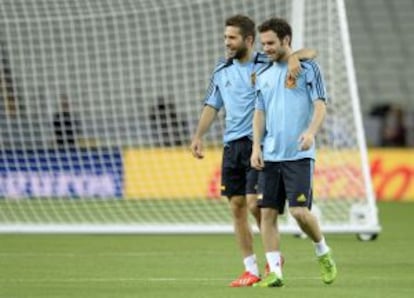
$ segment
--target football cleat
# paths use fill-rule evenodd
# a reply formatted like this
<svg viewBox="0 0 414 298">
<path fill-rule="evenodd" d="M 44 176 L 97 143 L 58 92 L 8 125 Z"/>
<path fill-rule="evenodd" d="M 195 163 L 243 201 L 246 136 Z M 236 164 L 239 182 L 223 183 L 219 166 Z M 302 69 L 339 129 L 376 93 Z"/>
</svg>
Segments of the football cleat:
<svg viewBox="0 0 414 298">
<path fill-rule="evenodd" d="M 326 284 L 331 284 L 335 279 L 337 275 L 337 270 L 336 265 L 332 257 L 331 252 L 329 252 L 319 257 L 318 258 L 318 259 L 320 266 L 322 281 Z"/>
<path fill-rule="evenodd" d="M 247 271 L 245 271 L 242 275 L 230 283 L 229 287 L 248 287 L 253 285 L 261 280 L 260 277 L 257 276 Z"/>
<path fill-rule="evenodd" d="M 281 287 L 285 284 L 283 284 L 283 279 L 280 277 L 274 272 L 270 272 L 264 279 L 254 284 L 253 287 L 267 288 L 268 287 Z"/>
</svg>

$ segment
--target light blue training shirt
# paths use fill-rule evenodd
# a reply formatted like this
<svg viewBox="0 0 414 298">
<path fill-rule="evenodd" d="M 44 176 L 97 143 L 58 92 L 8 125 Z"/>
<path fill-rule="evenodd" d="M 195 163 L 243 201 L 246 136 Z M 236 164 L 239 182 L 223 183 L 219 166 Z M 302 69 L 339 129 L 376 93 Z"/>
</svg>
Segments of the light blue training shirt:
<svg viewBox="0 0 414 298">
<path fill-rule="evenodd" d="M 287 63 L 274 63 L 258 73 L 256 85 L 257 93 L 256 109 L 264 111 L 265 115 L 265 130 L 263 142 L 263 157 L 265 161 L 286 161 L 307 158 L 315 159 L 315 143 L 307 150 L 303 151 L 299 150 L 299 137 L 308 127 L 313 115 L 313 101 L 320 99 L 326 102 L 327 98 L 325 84 L 318 64 L 312 60 L 301 61 L 302 71 L 294 86 L 287 87 L 287 74 L 288 70 Z"/>
<path fill-rule="evenodd" d="M 242 63 L 235 59 L 220 59 L 213 72 L 208 90 L 205 98 L 204 103 L 218 110 L 224 107 L 225 111 L 225 129 L 223 137 L 223 143 L 226 144 L 234 140 L 246 137 L 252 138 L 252 121 L 254 112 L 256 95 L 255 91 L 256 79 L 257 73 L 267 65 L 269 64 L 269 60 L 265 54 L 254 52 L 250 61 Z"/>
</svg>

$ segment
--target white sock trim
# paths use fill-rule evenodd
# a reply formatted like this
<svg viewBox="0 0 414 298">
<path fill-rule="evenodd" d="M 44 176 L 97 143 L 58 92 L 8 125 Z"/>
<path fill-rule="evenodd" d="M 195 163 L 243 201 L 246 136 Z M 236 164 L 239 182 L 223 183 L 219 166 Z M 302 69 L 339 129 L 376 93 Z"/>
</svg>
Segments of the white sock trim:
<svg viewBox="0 0 414 298">
<path fill-rule="evenodd" d="M 245 265 L 245 270 L 257 276 L 259 276 L 259 271 L 256 259 L 256 256 L 253 254 L 243 259 L 244 267 Z"/>
<path fill-rule="evenodd" d="M 328 247 L 324 237 L 322 237 L 321 241 L 316 243 L 314 243 L 315 251 L 315 253 L 318 257 L 323 255 L 329 252 L 330 251 L 329 247 Z"/>
<path fill-rule="evenodd" d="M 266 258 L 269 265 L 270 272 L 274 272 L 278 276 L 281 278 L 282 278 L 282 272 L 281 255 L 280 251 L 272 251 L 266 253 Z"/>
</svg>

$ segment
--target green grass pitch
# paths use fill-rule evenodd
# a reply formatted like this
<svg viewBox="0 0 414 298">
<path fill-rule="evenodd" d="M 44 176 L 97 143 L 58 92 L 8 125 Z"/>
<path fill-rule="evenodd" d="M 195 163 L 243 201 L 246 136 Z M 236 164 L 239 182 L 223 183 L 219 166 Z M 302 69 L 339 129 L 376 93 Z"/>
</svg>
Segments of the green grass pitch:
<svg viewBox="0 0 414 298">
<path fill-rule="evenodd" d="M 317 298 L 364 297 L 414 297 L 414 263 L 413 259 L 414 243 L 413 223 L 414 203 L 379 203 L 379 210 L 383 231 L 375 242 L 359 242 L 354 235 L 327 235 L 328 242 L 333 248 L 339 271 L 337 282 L 329 286 L 322 284 L 310 241 L 296 238 L 291 235 L 282 235 L 282 251 L 286 260 L 284 274 L 286 286 L 282 288 L 263 289 L 251 288 L 229 288 L 227 284 L 243 270 L 233 235 L 26 235 L 22 234 L 0 235 L 0 298 L 83 297 L 87 298 L 104 297 L 117 298 L 140 297 L 144 298 L 185 297 L 241 298 L 248 297 L 296 297 Z M 259 235 L 255 235 L 256 250 L 263 270 L 264 263 L 263 252 Z"/>
</svg>

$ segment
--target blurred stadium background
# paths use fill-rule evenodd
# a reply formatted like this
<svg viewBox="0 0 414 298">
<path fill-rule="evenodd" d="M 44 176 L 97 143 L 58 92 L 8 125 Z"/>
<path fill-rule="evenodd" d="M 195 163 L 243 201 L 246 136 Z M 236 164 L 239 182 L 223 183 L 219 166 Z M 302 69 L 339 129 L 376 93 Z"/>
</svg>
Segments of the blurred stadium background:
<svg viewBox="0 0 414 298">
<path fill-rule="evenodd" d="M 52 167 L 49 152 L 43 153 L 28 151 L 69 148 L 73 145 L 56 142 L 59 121 L 55 114 L 68 106 L 75 119 L 73 126 L 77 148 L 99 148 L 97 153 L 75 154 L 75 158 L 87 160 L 104 172 L 107 167 L 114 169 L 116 178 L 109 179 L 113 196 L 150 196 L 155 195 L 136 191 L 146 185 L 131 185 L 140 181 L 140 175 L 127 175 L 123 177 L 118 165 L 137 163 L 136 154 L 127 148 L 186 147 L 199 115 L 200 103 L 215 58 L 222 53 L 221 33 L 223 20 L 230 11 L 243 11 L 261 20 L 269 9 L 277 6 L 278 14 L 284 15 L 291 2 L 282 0 L 283 5 L 269 6 L 268 1 L 254 8 L 249 1 L 236 2 L 214 0 L 177 3 L 145 0 L 120 2 L 106 1 L 72 1 L 66 4 L 62 1 L 1 0 L 0 40 L 1 49 L 0 80 L 0 144 L 2 151 L 3 174 L 15 170 L 6 161 L 24 159 L 33 161 L 34 167 Z M 411 57 L 414 51 L 412 23 L 413 1 L 345 0 L 366 139 L 368 145 L 375 190 L 378 198 L 386 200 L 409 200 L 414 198 L 412 164 L 412 151 L 376 150 L 382 146 L 408 148 L 414 147 L 414 101 L 412 97 L 414 85 L 409 83 L 413 73 Z M 34 192 L 22 186 L 14 195 L 4 184 L 24 184 L 24 179 L 17 183 L 3 178 L 0 196 L 33 196 Z M 220 144 L 222 121 L 217 121 L 206 138 L 215 144 Z M 158 18 L 167 20 L 171 25 L 162 29 L 162 24 L 152 23 L 146 12 L 153 11 Z M 338 49 L 332 43 L 318 49 L 321 58 Z M 311 5 L 316 18 L 321 18 L 316 12 L 331 2 L 318 1 Z M 101 152 L 113 147 L 126 149 L 126 153 Z M 109 163 L 96 165 L 91 161 L 99 159 L 102 153 Z M 206 196 L 217 195 L 217 190 L 213 184 L 206 192 Z M 65 165 L 67 170 L 85 162 L 79 160 Z M 352 134 L 345 130 L 340 138 L 344 142 Z M 315 26 L 314 31 L 321 36 L 326 28 Z M 174 57 L 169 57 L 168 45 L 174 45 Z M 174 32 L 180 32 L 180 40 L 171 40 Z M 153 38 L 158 35 L 163 43 L 154 43 Z M 77 191 L 66 191 L 67 196 L 73 196 Z M 90 178 L 90 188 L 98 188 Z M 352 127 L 339 123 L 338 128 Z M 87 191 L 77 196 L 89 196 Z M 59 160 L 58 167 L 66 168 Z M 212 172 L 210 180 L 217 179 Z M 64 190 L 56 196 L 65 195 Z"/>
<path fill-rule="evenodd" d="M 222 52 L 222 26 L 224 18 L 232 12 L 242 12 L 263 19 L 271 10 L 284 15 L 291 0 L 278 0 L 282 5 L 276 9 L 273 1 L 229 0 L 84 0 L 0 0 L 0 231 L 5 224 L 26 223 L 57 223 L 112 222 L 162 222 L 170 225 L 184 218 L 201 223 L 211 219 L 193 210 L 206 210 L 218 222 L 230 222 L 225 201 L 218 199 L 218 170 L 219 150 L 212 150 L 208 164 L 195 169 L 192 163 L 181 161 L 187 154 L 187 144 L 198 118 L 204 90 L 214 61 Z M 345 0 L 346 9 L 373 186 L 380 212 L 380 221 L 383 231 L 376 242 L 356 242 L 354 235 L 329 235 L 341 269 L 339 282 L 330 288 L 318 286 L 317 270 L 307 269 L 312 257 L 309 243 L 284 236 L 287 284 L 283 297 L 297 297 L 306 293 L 310 297 L 413 297 L 414 264 L 410 256 L 414 241 L 411 229 L 414 197 L 414 86 L 411 82 L 414 72 L 414 0 Z M 231 291 L 224 286 L 241 267 L 232 235 L 104 235 L 46 235 L 0 234 L 0 297 L 239 297 L 253 297 L 254 291 Z M 68 104 L 76 120 L 73 124 L 74 141 L 56 141 L 57 111 L 65 110 Z M 221 140 L 222 121 L 217 121 L 206 139 L 217 149 Z M 327 5 L 335 5 L 336 1 L 317 0 L 312 2 L 316 20 L 333 16 L 317 12 Z M 191 196 L 204 196 L 207 200 L 178 201 L 184 190 Z M 123 173 L 130 172 L 131 164 L 146 165 L 129 177 Z M 145 198 L 139 204 L 131 200 L 118 200 L 124 198 Z M 261 297 L 274 296 L 273 291 L 259 293 Z M 323 55 L 328 52 L 328 46 L 316 49 Z M 176 32 L 182 32 L 179 40 L 170 37 Z M 173 58 L 169 51 L 172 44 L 176 46 Z M 171 198 L 158 203 L 153 197 Z M 341 44 L 329 44 L 329 49 L 334 50 Z M 325 27 L 319 26 L 314 29 L 324 33 Z M 152 22 L 154 16 L 166 23 Z M 256 234 L 256 246 L 260 248 L 260 240 Z M 58 178 L 49 173 L 64 173 Z"/>
<path fill-rule="evenodd" d="M 136 117 L 149 117 L 151 102 L 156 102 L 158 96 L 173 102 L 180 108 L 180 119 L 189 123 L 191 130 L 198 115 L 191 109 L 182 109 L 183 94 L 193 96 L 195 101 L 200 99 L 201 94 L 187 85 L 204 85 L 211 70 L 209 61 L 220 54 L 221 40 L 216 36 L 221 25 L 212 23 L 226 16 L 226 10 L 235 11 L 237 7 L 212 1 L 196 1 L 191 8 L 200 13 L 204 6 L 211 18 L 200 18 L 200 26 L 189 33 L 191 38 L 203 33 L 203 44 L 197 45 L 202 51 L 199 59 L 207 59 L 208 63 L 199 63 L 200 68 L 190 65 L 179 65 L 177 60 L 189 54 L 193 47 L 181 40 L 182 57 L 171 57 L 170 67 L 187 67 L 186 71 L 194 77 L 192 82 L 185 82 L 171 78 L 171 72 L 159 74 L 158 81 L 150 81 L 152 72 L 144 66 L 149 63 L 147 58 L 164 60 L 168 53 L 154 46 L 155 53 L 149 53 L 146 44 L 152 42 L 152 37 L 144 31 L 150 29 L 143 15 L 146 9 L 155 9 L 163 0 L 150 5 L 150 1 L 142 0 L 134 6 L 132 1 L 125 6 L 131 5 L 131 18 L 110 18 L 111 1 L 87 1 L 74 1 L 64 6 L 61 1 L 13 1 L 3 0 L 0 4 L 2 8 L 1 15 L 2 84 L 7 86 L 8 92 L 2 91 L 1 110 L 2 115 L 19 114 L 14 117 L 2 117 L 1 133 L 2 147 L 18 146 L 23 143 L 27 146 L 42 146 L 53 137 L 53 128 L 50 124 L 53 112 L 59 105 L 59 97 L 63 94 L 68 95 L 74 109 L 78 111 L 84 129 L 82 137 L 108 141 L 119 139 L 119 134 L 124 130 L 130 134 L 125 145 L 149 145 L 159 142 L 148 127 L 140 127 Z M 346 0 L 346 5 L 348 20 L 362 109 L 369 145 L 376 147 L 381 145 L 379 118 L 371 114 L 381 114 L 380 107 L 386 105 L 397 105 L 404 109 L 404 122 L 407 128 L 407 145 L 414 146 L 414 114 L 413 86 L 409 79 L 414 75 L 410 57 L 414 52 L 412 12 L 414 3 L 410 0 L 391 1 L 383 0 Z M 109 84 L 105 90 L 85 88 L 88 73 L 92 73 L 97 69 L 107 72 L 106 77 L 95 78 L 95 86 L 106 80 Z M 98 20 L 74 21 L 75 16 L 85 18 L 81 10 L 108 14 L 107 19 Z M 169 21 L 177 20 L 176 27 L 167 28 L 169 34 L 175 30 L 182 30 L 178 17 L 188 17 L 188 10 L 181 14 L 163 11 Z M 87 111 L 98 107 L 102 114 L 91 124 Z M 118 121 L 118 126 L 113 129 L 105 130 L 110 121 Z M 254 10 L 246 6 L 246 2 L 238 7 L 253 14 Z M 122 54 L 129 58 L 131 54 L 136 55 L 132 61 L 119 59 Z M 113 96 L 125 102 L 114 107 Z M 94 38 L 93 27 L 104 29 Z M 83 40 L 76 40 L 75 32 L 82 32 Z M 112 49 L 104 49 L 102 45 L 121 45 Z M 128 48 L 133 53 L 121 53 Z M 53 64 L 57 58 L 62 64 Z M 134 107 L 122 111 L 122 107 Z M 76 74 L 82 77 L 70 77 Z M 95 127 L 103 127 L 100 131 Z M 149 94 L 153 97 L 143 97 Z M 137 15 L 142 19 L 135 19 Z"/>
<path fill-rule="evenodd" d="M 413 86 L 409 81 L 413 71 L 410 58 L 414 46 L 411 41 L 412 27 L 409 17 L 414 2 L 406 0 L 396 2 L 367 0 L 361 1 L 264 1 L 253 4 L 250 0 L 236 1 L 202 0 L 192 1 L 97 1 L 2 0 L 0 14 L 0 80 L 0 154 L 0 206 L 0 222 L 12 224 L 25 223 L 52 224 L 56 223 L 149 222 L 201 222 L 228 222 L 227 210 L 211 201 L 226 203 L 219 196 L 221 138 L 224 119 L 217 120 L 206 137 L 211 150 L 203 163 L 196 163 L 187 152 L 188 144 L 198 119 L 202 100 L 214 60 L 224 52 L 221 37 L 224 18 L 241 11 L 259 20 L 266 18 L 269 11 L 289 18 L 296 2 L 304 2 L 304 45 L 317 48 L 332 99 L 324 131 L 318 139 L 320 149 L 326 149 L 319 159 L 315 187 L 316 197 L 328 208 L 321 213 L 329 222 L 352 216 L 352 204 L 366 201 L 373 212 L 371 190 L 366 173 L 370 170 L 377 200 L 411 201 L 414 197 L 413 144 L 414 102 L 411 97 Z M 344 42 L 338 3 L 345 3 L 365 135 L 368 146 L 369 165 L 355 154 L 365 148 L 360 138 L 359 111 L 352 102 L 354 98 L 350 86 L 346 49 L 349 44 Z"/>
</svg>

